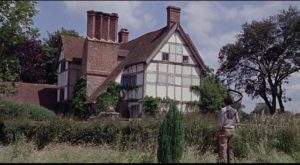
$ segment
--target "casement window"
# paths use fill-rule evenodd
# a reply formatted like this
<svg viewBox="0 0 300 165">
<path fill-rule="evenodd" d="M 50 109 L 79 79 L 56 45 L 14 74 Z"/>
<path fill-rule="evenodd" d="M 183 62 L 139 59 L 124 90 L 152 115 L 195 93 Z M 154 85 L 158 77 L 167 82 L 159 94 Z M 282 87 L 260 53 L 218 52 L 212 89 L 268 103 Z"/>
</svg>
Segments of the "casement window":
<svg viewBox="0 0 300 165">
<path fill-rule="evenodd" d="M 122 79 L 121 84 L 124 86 L 136 86 L 136 82 L 137 76 L 135 75 L 125 75 L 127 76 L 123 76 Z"/>
<path fill-rule="evenodd" d="M 131 75 L 131 81 L 130 86 L 136 86 L 136 82 L 137 76 L 135 75 Z"/>
<path fill-rule="evenodd" d="M 167 53 L 162 53 L 162 61 L 169 61 L 169 54 Z"/>
<path fill-rule="evenodd" d="M 129 80 L 128 76 L 123 76 L 121 82 L 122 85 L 124 86 L 128 86 L 128 78 Z"/>
<path fill-rule="evenodd" d="M 60 88 L 62 89 L 59 89 L 59 99 L 60 101 L 64 101 L 64 95 L 65 91 L 64 93 L 64 88 Z"/>
<path fill-rule="evenodd" d="M 181 62 L 186 63 L 190 62 L 189 61 L 189 57 L 187 56 L 183 56 L 183 61 Z"/>
</svg>

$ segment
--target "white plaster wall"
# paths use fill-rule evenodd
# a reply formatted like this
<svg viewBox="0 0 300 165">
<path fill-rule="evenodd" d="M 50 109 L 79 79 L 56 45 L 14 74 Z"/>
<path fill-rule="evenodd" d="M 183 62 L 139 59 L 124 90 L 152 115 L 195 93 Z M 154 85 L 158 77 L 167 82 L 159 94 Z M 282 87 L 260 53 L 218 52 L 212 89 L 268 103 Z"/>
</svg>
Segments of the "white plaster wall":
<svg viewBox="0 0 300 165">
<path fill-rule="evenodd" d="M 67 100 L 68 94 L 68 88 L 66 87 L 64 87 L 64 100 Z"/>
<path fill-rule="evenodd" d="M 159 73 L 160 72 L 165 72 L 166 74 L 167 70 L 167 64 L 158 64 Z"/>
<path fill-rule="evenodd" d="M 173 86 L 168 86 L 168 92 L 167 96 L 172 99 L 175 99 L 174 92 L 175 94 L 175 87 Z"/>
<path fill-rule="evenodd" d="M 147 71 L 157 71 L 157 67 L 156 69 L 157 66 L 156 65 L 158 64 L 154 63 L 150 63 L 148 66 Z"/>
<path fill-rule="evenodd" d="M 68 75 L 68 71 L 65 71 L 58 74 L 58 87 L 64 86 L 67 85 Z"/>
<path fill-rule="evenodd" d="M 121 83 L 121 79 L 122 73 L 121 71 L 118 76 L 115 78 L 115 82 L 120 83 Z"/>
<path fill-rule="evenodd" d="M 162 60 L 162 53 L 160 52 L 158 52 L 153 59 L 154 60 Z"/>
<path fill-rule="evenodd" d="M 166 86 L 157 85 L 157 97 L 161 97 L 162 98 L 166 97 Z"/>
<path fill-rule="evenodd" d="M 59 61 L 63 59 L 64 59 L 64 52 L 65 51 L 61 50 L 59 58 Z"/>
<path fill-rule="evenodd" d="M 179 101 L 181 101 L 181 87 L 175 87 L 175 99 Z"/>
<path fill-rule="evenodd" d="M 156 89 L 155 85 L 149 84 L 147 84 L 146 87 L 145 95 L 149 96 L 156 97 Z"/>
<path fill-rule="evenodd" d="M 156 81 L 156 74 L 151 73 L 147 73 L 147 82 L 151 82 L 155 83 Z"/>
<path fill-rule="evenodd" d="M 191 101 L 191 93 L 189 88 L 182 88 L 182 101 Z"/>
<path fill-rule="evenodd" d="M 136 78 L 137 84 L 138 85 L 143 85 L 143 81 L 144 77 L 143 79 L 143 73 L 138 73 L 137 76 L 137 80 Z"/>
</svg>

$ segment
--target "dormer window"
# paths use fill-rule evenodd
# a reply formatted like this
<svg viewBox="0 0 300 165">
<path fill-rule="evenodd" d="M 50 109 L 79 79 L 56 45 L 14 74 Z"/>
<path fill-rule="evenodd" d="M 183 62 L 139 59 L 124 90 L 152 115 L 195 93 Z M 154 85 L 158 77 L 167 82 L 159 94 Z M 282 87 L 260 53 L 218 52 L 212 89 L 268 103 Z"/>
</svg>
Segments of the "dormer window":
<svg viewBox="0 0 300 165">
<path fill-rule="evenodd" d="M 183 61 L 181 62 L 185 63 L 188 63 L 189 57 L 187 56 L 183 56 Z"/>
<path fill-rule="evenodd" d="M 163 53 L 162 56 L 162 61 L 169 61 L 169 54 L 167 53 Z"/>
</svg>

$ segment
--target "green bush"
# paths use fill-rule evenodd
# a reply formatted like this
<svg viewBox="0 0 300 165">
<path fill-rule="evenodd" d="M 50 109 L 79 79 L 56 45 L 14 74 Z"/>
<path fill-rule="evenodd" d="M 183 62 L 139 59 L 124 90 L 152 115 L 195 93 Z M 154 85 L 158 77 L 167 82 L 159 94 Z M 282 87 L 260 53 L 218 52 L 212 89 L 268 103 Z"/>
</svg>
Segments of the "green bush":
<svg viewBox="0 0 300 165">
<path fill-rule="evenodd" d="M 2 120 L 13 119 L 25 119 L 29 118 L 29 108 L 26 104 L 26 106 L 23 104 L 1 99 L 0 102 L 0 116 Z"/>
<path fill-rule="evenodd" d="M 245 158 L 247 157 L 250 151 L 250 149 L 248 143 L 242 136 L 238 135 L 234 136 L 233 142 L 234 156 L 240 159 Z"/>
<path fill-rule="evenodd" d="M 161 99 L 162 98 L 157 97 L 155 98 L 151 96 L 147 96 L 141 101 L 142 103 L 143 110 L 146 115 L 152 116 L 156 116 L 158 113 L 160 109 Z"/>
<path fill-rule="evenodd" d="M 13 119 L 24 120 L 29 119 L 37 121 L 41 121 L 54 119 L 56 116 L 54 112 L 40 106 L 34 105 L 27 103 L 19 103 L 11 101 L 5 100 L 0 100 L 0 118 L 3 120 L 9 120 Z"/>
<path fill-rule="evenodd" d="M 276 149 L 287 153 L 288 154 L 289 154 L 300 151 L 300 139 L 297 133 L 296 127 L 295 129 L 292 125 L 292 127 L 286 128 L 282 128 L 275 130 L 273 134 L 271 135 L 270 136 L 268 143 L 271 148 L 276 148 Z"/>
<path fill-rule="evenodd" d="M 36 121 L 42 121 L 46 120 L 53 119 L 57 116 L 56 115 L 53 111 L 48 110 L 45 108 L 36 106 L 32 106 L 30 111 L 29 114 L 30 117 L 29 118 Z"/>
</svg>

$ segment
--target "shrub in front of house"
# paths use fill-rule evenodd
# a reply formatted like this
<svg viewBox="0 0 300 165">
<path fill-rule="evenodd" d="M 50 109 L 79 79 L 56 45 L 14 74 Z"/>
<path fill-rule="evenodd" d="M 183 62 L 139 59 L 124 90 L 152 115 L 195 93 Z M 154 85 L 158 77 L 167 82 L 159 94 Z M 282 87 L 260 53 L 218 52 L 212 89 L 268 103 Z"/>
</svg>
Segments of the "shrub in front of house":
<svg viewBox="0 0 300 165">
<path fill-rule="evenodd" d="M 147 96 L 140 102 L 142 102 L 143 112 L 147 115 L 155 117 L 159 112 L 160 108 L 161 100 L 161 98 L 157 97 Z"/>
</svg>

